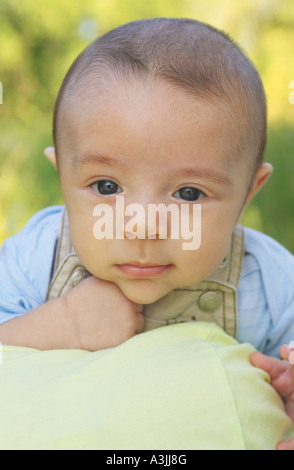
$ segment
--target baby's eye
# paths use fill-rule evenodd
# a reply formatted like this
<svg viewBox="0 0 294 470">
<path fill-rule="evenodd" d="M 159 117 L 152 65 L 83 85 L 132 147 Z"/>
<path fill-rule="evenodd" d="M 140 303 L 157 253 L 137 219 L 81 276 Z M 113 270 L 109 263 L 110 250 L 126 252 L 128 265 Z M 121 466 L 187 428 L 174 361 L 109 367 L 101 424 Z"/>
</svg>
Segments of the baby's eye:
<svg viewBox="0 0 294 470">
<path fill-rule="evenodd" d="M 95 182 L 91 185 L 92 189 L 102 195 L 110 195 L 118 193 L 120 193 L 122 190 L 114 181 L 110 180 L 101 180 Z"/>
<path fill-rule="evenodd" d="M 174 197 L 182 199 L 190 202 L 199 200 L 206 196 L 201 190 L 195 187 L 183 187 L 174 193 Z"/>
</svg>

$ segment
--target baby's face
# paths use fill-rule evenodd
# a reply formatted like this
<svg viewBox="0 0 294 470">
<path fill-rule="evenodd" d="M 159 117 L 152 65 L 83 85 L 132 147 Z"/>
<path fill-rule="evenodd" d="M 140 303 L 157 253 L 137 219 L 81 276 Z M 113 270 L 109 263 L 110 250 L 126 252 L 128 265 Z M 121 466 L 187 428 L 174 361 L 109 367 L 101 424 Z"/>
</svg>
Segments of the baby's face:
<svg viewBox="0 0 294 470">
<path fill-rule="evenodd" d="M 94 276 L 116 283 L 128 298 L 134 302 L 146 304 L 156 301 L 173 289 L 194 284 L 204 279 L 214 271 L 225 257 L 232 232 L 245 202 L 248 190 L 248 175 L 240 163 L 233 163 L 229 124 L 219 111 L 205 102 L 201 102 L 162 82 L 150 85 L 138 82 L 127 85 L 109 85 L 104 92 L 85 98 L 80 108 L 71 108 L 71 122 L 67 128 L 66 142 L 61 145 L 59 155 L 60 180 L 65 201 L 68 210 L 73 243 L 78 255 L 85 266 Z M 193 221 L 193 207 L 201 205 L 201 242 L 198 249 L 192 248 L 183 249 L 183 244 L 190 241 L 185 238 L 184 227 L 173 227 L 174 220 L 168 220 L 166 228 L 146 223 L 150 204 L 162 204 L 166 207 L 170 204 L 181 213 L 182 204 L 189 208 L 189 217 L 185 219 L 185 228 L 190 221 L 190 231 L 199 242 L 199 216 Z M 105 238 L 97 239 L 97 232 L 105 230 L 105 212 L 98 213 L 97 205 L 102 203 L 108 205 L 113 216 L 113 238 L 106 234 Z M 147 216 L 134 218 L 138 212 L 122 218 L 116 206 L 118 195 L 125 209 L 131 204 L 137 204 Z M 120 223 L 124 224 L 125 233 L 116 234 L 116 223 L 118 219 L 117 229 L 121 229 Z M 177 234 L 177 228 L 180 236 L 171 237 L 171 233 Z M 166 229 L 165 239 L 160 237 Z M 140 235 L 134 239 L 136 230 Z"/>
</svg>

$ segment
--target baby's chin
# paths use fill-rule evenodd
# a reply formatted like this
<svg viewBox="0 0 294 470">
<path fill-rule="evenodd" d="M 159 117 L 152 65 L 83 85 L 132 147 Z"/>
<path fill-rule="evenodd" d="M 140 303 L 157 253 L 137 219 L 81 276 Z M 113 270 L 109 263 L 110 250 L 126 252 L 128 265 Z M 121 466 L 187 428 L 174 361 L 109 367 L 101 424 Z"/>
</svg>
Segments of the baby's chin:
<svg viewBox="0 0 294 470">
<path fill-rule="evenodd" d="M 145 305 L 153 303 L 162 298 L 173 289 L 165 288 L 162 286 L 156 286 L 150 279 L 149 281 L 145 280 L 144 283 L 139 280 L 129 283 L 123 283 L 119 286 L 122 291 L 127 298 L 132 302 L 139 304 Z"/>
</svg>

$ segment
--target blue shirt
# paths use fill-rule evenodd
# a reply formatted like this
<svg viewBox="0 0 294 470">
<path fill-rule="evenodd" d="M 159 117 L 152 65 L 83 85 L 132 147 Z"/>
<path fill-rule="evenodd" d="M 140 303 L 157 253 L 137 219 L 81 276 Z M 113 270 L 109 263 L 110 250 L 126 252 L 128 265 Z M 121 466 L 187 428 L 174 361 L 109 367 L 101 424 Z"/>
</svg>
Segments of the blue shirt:
<svg viewBox="0 0 294 470">
<path fill-rule="evenodd" d="M 238 323 L 237 338 L 239 342 L 249 342 L 258 350 L 266 354 L 279 357 L 280 346 L 294 339 L 294 256 L 278 243 L 269 237 L 252 229 L 245 228 L 245 254 L 241 277 L 238 289 Z M 55 248 L 59 233 L 63 206 L 54 206 L 42 210 L 32 217 L 24 228 L 19 233 L 5 241 L 0 250 L 0 323 L 24 314 L 39 306 L 45 302 L 49 283 L 51 278 Z"/>
</svg>

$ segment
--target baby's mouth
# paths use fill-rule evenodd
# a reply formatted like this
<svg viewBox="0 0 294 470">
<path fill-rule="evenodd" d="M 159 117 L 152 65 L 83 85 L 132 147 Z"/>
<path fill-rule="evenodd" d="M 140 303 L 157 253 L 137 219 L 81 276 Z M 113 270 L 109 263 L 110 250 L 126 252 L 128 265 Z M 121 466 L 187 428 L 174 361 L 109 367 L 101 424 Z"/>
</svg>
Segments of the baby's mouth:
<svg viewBox="0 0 294 470">
<path fill-rule="evenodd" d="M 151 263 L 130 262 L 126 264 L 117 264 L 116 266 L 120 271 L 128 276 L 138 278 L 151 278 L 159 276 L 167 272 L 172 266 L 172 264 L 163 265 L 159 265 Z"/>
</svg>

